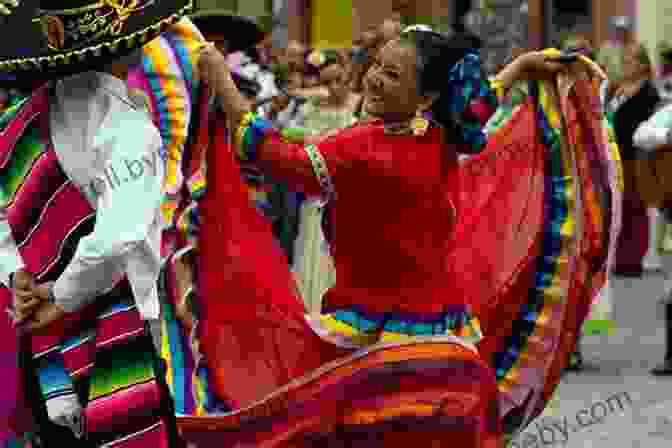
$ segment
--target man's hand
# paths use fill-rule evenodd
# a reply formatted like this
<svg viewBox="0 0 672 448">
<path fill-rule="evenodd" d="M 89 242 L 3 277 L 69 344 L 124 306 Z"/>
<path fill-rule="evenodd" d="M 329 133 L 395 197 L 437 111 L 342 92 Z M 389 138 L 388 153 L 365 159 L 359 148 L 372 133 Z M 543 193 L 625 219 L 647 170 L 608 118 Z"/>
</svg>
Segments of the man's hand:
<svg viewBox="0 0 672 448">
<path fill-rule="evenodd" d="M 34 290 L 36 285 L 33 274 L 23 269 L 20 269 L 13 274 L 13 303 L 16 314 L 17 322 L 21 322 L 26 319 L 39 304 L 41 299 L 35 296 Z"/>
<path fill-rule="evenodd" d="M 23 273 L 20 281 L 22 288 L 15 288 L 14 295 L 14 307 L 16 311 L 16 318 L 18 323 L 23 322 L 30 318 L 35 311 L 50 300 L 50 293 L 51 283 L 47 283 L 39 285 L 35 284 L 31 274 L 27 274 L 31 277 L 27 277 Z"/>
<path fill-rule="evenodd" d="M 26 327 L 28 331 L 39 334 L 50 327 L 53 324 L 58 322 L 64 318 L 66 314 L 65 310 L 58 305 L 43 300 L 31 316 L 31 319 L 27 323 Z"/>
</svg>

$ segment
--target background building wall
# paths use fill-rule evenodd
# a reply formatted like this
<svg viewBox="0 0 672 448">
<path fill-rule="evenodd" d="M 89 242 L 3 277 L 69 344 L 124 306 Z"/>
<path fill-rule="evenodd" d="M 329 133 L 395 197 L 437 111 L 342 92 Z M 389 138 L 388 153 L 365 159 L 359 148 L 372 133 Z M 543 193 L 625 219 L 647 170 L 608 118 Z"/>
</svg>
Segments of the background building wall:
<svg viewBox="0 0 672 448">
<path fill-rule="evenodd" d="M 657 51 L 658 43 L 662 40 L 666 40 L 672 43 L 672 2 L 668 0 L 639 0 L 637 7 L 637 30 L 639 39 L 645 44 L 650 51 L 656 63 L 659 63 Z"/>
<path fill-rule="evenodd" d="M 352 0 L 353 19 L 352 31 L 356 37 L 360 35 L 369 28 L 377 25 L 392 14 L 395 8 L 395 0 Z"/>
<path fill-rule="evenodd" d="M 484 41 L 482 53 L 484 69 L 490 74 L 494 74 L 515 55 L 523 49 L 528 47 L 527 37 L 529 25 L 527 15 L 528 8 L 527 3 L 522 0 L 490 0 L 475 6 L 467 17 L 467 27 Z"/>
<path fill-rule="evenodd" d="M 647 2 L 654 3 L 658 0 L 593 0 L 594 20 L 593 22 L 594 30 L 593 36 L 594 42 L 598 46 L 610 38 L 610 21 L 612 17 L 621 16 L 629 16 L 635 18 L 637 13 L 636 8 L 636 2 L 643 3 Z"/>
<path fill-rule="evenodd" d="M 353 0 L 311 0 L 310 7 L 311 20 L 310 35 L 311 45 L 317 48 L 340 48 L 352 46 L 353 28 Z M 375 3 L 371 1 L 368 3 Z"/>
</svg>

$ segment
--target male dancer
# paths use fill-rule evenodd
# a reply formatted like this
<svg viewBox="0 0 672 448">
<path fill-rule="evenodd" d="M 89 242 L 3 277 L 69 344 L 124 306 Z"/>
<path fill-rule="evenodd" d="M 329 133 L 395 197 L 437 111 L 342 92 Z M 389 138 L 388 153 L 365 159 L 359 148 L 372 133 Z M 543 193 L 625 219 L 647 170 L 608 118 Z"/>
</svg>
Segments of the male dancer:
<svg viewBox="0 0 672 448">
<path fill-rule="evenodd" d="M 0 44 L 0 72 L 49 81 L 24 100 L 9 108 L 0 118 L 1 135 L 0 272 L 4 300 L 12 293 L 15 317 L 23 336 L 20 346 L 26 374 L 24 386 L 39 438 L 48 444 L 59 442 L 97 446 L 113 442 L 117 447 L 140 443 L 174 447 L 178 443 L 172 407 L 156 350 L 161 338 L 159 328 L 160 306 L 156 286 L 161 264 L 160 245 L 163 225 L 161 215 L 163 168 L 161 138 L 142 102 L 128 91 L 125 80 L 130 66 L 141 62 L 141 46 L 152 40 L 192 7 L 188 0 L 149 0 L 128 7 L 107 1 L 88 4 L 41 2 L 37 20 L 42 24 L 43 34 L 26 36 L 24 21 L 9 17 L 2 30 L 22 36 L 22 55 L 7 39 Z"/>
</svg>

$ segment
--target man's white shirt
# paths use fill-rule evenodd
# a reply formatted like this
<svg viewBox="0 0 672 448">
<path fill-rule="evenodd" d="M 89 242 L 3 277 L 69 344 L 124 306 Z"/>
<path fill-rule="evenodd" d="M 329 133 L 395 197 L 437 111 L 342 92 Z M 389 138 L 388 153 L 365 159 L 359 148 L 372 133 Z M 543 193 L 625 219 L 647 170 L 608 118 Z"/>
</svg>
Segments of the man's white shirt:
<svg viewBox="0 0 672 448">
<path fill-rule="evenodd" d="M 162 140 L 147 111 L 142 109 L 129 95 L 125 82 L 111 75 L 95 72 L 88 72 L 57 81 L 50 103 L 50 130 L 55 153 L 65 174 L 80 189 L 96 212 L 96 220 L 93 232 L 80 240 L 73 258 L 63 273 L 54 283 L 53 290 L 56 302 L 69 312 L 77 311 L 114 286 L 124 272 L 128 277 L 139 310 L 145 320 L 159 318 L 159 305 L 157 282 L 161 264 L 160 245 L 163 223 L 160 208 L 162 196 L 163 162 L 160 157 Z M 11 234 L 5 210 L 0 210 L 0 280 L 7 284 L 9 274 L 24 266 Z"/>
</svg>

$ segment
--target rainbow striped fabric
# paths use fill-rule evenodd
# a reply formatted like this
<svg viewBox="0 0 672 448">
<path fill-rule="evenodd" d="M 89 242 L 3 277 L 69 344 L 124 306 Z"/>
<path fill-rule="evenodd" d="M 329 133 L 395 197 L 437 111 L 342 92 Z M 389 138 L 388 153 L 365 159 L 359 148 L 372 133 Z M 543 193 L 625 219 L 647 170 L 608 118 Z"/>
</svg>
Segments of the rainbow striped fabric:
<svg viewBox="0 0 672 448">
<path fill-rule="evenodd" d="M 184 18 L 159 37 L 145 46 L 143 65 L 129 74 L 128 83 L 130 88 L 142 91 L 149 99 L 150 111 L 163 139 L 165 172 L 163 214 L 166 226 L 162 238 L 162 255 L 166 262 L 160 285 L 162 300 L 162 331 L 164 336 L 160 355 L 167 363 L 166 381 L 175 402 L 176 415 L 202 415 L 217 408 L 208 384 L 208 372 L 198 348 L 197 331 L 197 312 L 190 313 L 195 320 L 189 323 L 180 318 L 180 310 L 187 304 L 197 304 L 194 298 L 197 293 L 195 255 L 197 251 L 200 222 L 199 201 L 206 192 L 206 170 L 205 147 L 195 143 L 202 132 L 208 130 L 207 121 L 210 115 L 210 105 L 195 74 L 198 47 L 206 40 L 188 18 Z"/>
<path fill-rule="evenodd" d="M 546 149 L 544 191 L 544 212 L 542 237 L 535 261 L 521 281 L 531 280 L 529 287 L 520 287 L 529 294 L 517 311 L 510 336 L 495 356 L 494 362 L 500 398 L 500 411 L 507 421 L 510 434 L 520 431 L 543 410 L 559 381 L 559 377 L 592 301 L 604 284 L 620 221 L 620 194 L 622 187 L 618 152 L 609 134 L 610 128 L 598 100 L 598 85 L 561 77 L 557 84 L 542 82 L 516 85 L 485 131 L 493 136 L 518 114 L 533 104 L 543 143 Z"/>
<path fill-rule="evenodd" d="M 190 230 L 193 220 L 182 216 L 190 204 L 185 204 L 184 190 L 188 191 L 192 199 L 200 197 L 205 189 L 204 160 L 191 161 L 189 169 L 185 170 L 185 149 L 188 145 L 196 105 L 200 99 L 199 80 L 194 76 L 198 46 L 205 41 L 201 33 L 188 19 L 184 18 L 159 37 L 145 46 L 143 64 L 129 73 L 128 84 L 130 88 L 143 92 L 147 97 L 153 120 L 160 132 L 164 145 L 164 155 L 165 170 L 163 215 L 169 230 L 179 233 L 179 237 L 186 239 L 192 244 L 196 244 L 195 233 Z"/>
<path fill-rule="evenodd" d="M 212 138 L 210 120 L 222 119 L 217 126 L 225 126 L 222 116 L 215 114 L 212 103 L 195 75 L 198 48 L 206 39 L 188 18 L 184 18 L 146 46 L 143 65 L 129 74 L 128 83 L 130 88 L 143 92 L 147 97 L 153 119 L 163 138 L 165 171 L 163 214 L 166 226 L 162 239 L 162 255 L 165 261 L 165 267 L 160 286 L 163 292 L 162 328 L 164 336 L 161 357 L 168 363 L 167 382 L 174 399 L 177 415 L 202 415 L 222 409 L 222 405 L 215 397 L 209 385 L 209 374 L 198 346 L 197 329 L 198 325 L 196 268 L 195 259 L 198 249 L 201 214 L 199 205 L 207 190 L 206 178 L 207 164 L 205 150 L 208 146 L 207 139 Z M 262 212 L 268 207 L 268 185 L 254 186 L 248 182 L 249 194 Z M 188 304 L 191 323 L 181 318 L 181 311 Z"/>
</svg>

